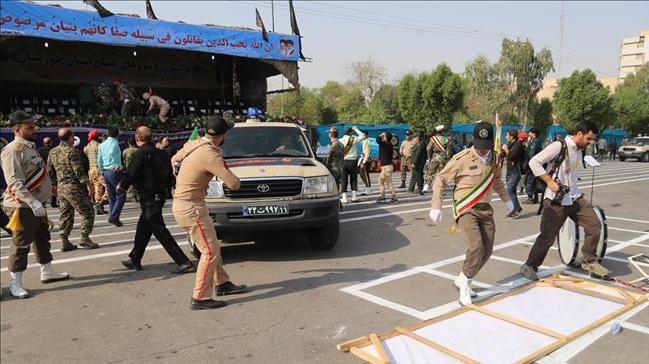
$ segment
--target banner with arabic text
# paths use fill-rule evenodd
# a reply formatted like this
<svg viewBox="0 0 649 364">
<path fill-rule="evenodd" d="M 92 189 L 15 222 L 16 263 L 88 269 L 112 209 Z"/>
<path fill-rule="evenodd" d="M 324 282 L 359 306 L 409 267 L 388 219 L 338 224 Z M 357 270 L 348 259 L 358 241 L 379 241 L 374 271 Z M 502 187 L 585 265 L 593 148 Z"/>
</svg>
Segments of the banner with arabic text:
<svg viewBox="0 0 649 364">
<path fill-rule="evenodd" d="M 155 47 L 197 51 L 243 57 L 291 61 L 297 61 L 299 56 L 298 36 L 275 33 L 269 33 L 268 41 L 264 41 L 261 31 L 235 29 L 211 26 L 194 25 L 116 15 L 102 18 L 95 11 L 84 11 L 18 1 L 1 1 L 0 6 L 0 35 L 26 36 L 67 41 L 78 41 L 127 46 Z"/>
</svg>

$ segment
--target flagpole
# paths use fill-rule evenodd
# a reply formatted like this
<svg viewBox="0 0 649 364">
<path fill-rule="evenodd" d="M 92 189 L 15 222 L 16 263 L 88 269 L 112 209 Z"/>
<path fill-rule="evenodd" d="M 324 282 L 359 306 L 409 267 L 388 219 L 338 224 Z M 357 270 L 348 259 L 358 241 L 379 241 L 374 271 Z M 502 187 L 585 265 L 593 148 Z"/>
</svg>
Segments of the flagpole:
<svg viewBox="0 0 649 364">
<path fill-rule="evenodd" d="M 271 4 L 272 20 L 272 31 L 275 32 L 274 24 L 275 24 L 274 7 L 274 2 L 275 1 L 271 0 Z"/>
</svg>

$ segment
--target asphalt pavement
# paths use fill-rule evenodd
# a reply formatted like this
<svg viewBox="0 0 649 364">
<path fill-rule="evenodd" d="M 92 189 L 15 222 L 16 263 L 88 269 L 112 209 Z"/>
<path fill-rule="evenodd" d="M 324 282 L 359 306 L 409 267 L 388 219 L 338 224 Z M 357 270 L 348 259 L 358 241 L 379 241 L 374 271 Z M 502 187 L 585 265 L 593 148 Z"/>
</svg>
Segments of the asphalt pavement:
<svg viewBox="0 0 649 364">
<path fill-rule="evenodd" d="M 69 272 L 73 279 L 45 285 L 39 282 L 39 269 L 31 255 L 23 284 L 33 297 L 20 301 L 9 296 L 7 262 L 11 240 L 3 231 L 0 237 L 0 269 L 2 292 L 0 308 L 0 356 L 3 363 L 171 363 L 199 361 L 214 363 L 361 363 L 357 357 L 336 350 L 336 344 L 373 332 L 383 332 L 442 314 L 458 307 L 457 293 L 451 284 L 460 267 L 465 248 L 460 234 L 451 232 L 450 188 L 444 201 L 443 222 L 435 227 L 428 219 L 431 194 L 421 196 L 398 190 L 399 204 L 377 206 L 377 174 L 372 174 L 373 192 L 362 197 L 360 202 L 345 205 L 340 217 L 341 227 L 339 242 L 331 251 L 312 250 L 303 234 L 275 233 L 259 242 L 225 245 L 222 249 L 226 269 L 235 283 L 245 283 L 255 291 L 247 294 L 227 297 L 228 307 L 209 311 L 191 311 L 188 307 L 194 281 L 193 273 L 179 276 L 169 273 L 176 266 L 153 238 L 144 257 L 142 272 L 127 271 L 120 263 L 131 249 L 140 207 L 134 203 L 126 203 L 120 228 L 108 224 L 104 215 L 97 217 L 92 237 L 101 248 L 61 253 L 57 227 L 51 232 L 55 269 Z M 630 281 L 641 276 L 625 259 L 637 253 L 649 254 L 649 164 L 634 162 L 607 162 L 596 170 L 594 182 L 590 170 L 581 171 L 580 187 L 589 200 L 593 190 L 593 203 L 603 208 L 608 218 L 608 248 L 604 263 L 617 276 Z M 617 320 L 625 329 L 617 336 L 609 334 L 610 322 L 539 361 L 547 363 L 644 363 L 649 355 L 649 304 L 644 304 Z M 495 199 L 496 245 L 492 258 L 475 279 L 481 298 L 525 283 L 518 272 L 540 227 L 535 205 L 525 205 L 521 219 L 505 218 L 505 204 Z M 189 256 L 186 234 L 175 224 L 169 201 L 163 213 L 170 231 Z M 550 252 L 543 268 L 549 272 L 565 269 L 556 250 Z M 48 214 L 57 226 L 58 209 L 48 208 Z M 78 218 L 70 241 L 79 243 Z M 567 274 L 583 274 L 579 269 L 567 269 Z"/>
</svg>

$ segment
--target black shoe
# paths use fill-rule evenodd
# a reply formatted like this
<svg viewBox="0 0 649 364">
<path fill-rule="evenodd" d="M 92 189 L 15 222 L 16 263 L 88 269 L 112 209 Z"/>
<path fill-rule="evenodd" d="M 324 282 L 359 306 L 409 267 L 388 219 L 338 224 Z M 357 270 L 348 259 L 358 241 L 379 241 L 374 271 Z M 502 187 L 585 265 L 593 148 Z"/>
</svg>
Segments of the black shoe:
<svg viewBox="0 0 649 364">
<path fill-rule="evenodd" d="M 516 212 L 521 213 L 523 211 L 522 207 L 519 206 L 516 210 Z"/>
<path fill-rule="evenodd" d="M 398 199 L 394 198 L 390 198 L 392 199 L 387 203 L 389 204 L 393 204 L 398 203 Z"/>
<path fill-rule="evenodd" d="M 134 262 L 130 259 L 121 262 L 124 267 L 131 270 L 138 271 L 142 270 L 142 266 L 141 263 L 138 263 Z"/>
<path fill-rule="evenodd" d="M 401 182 L 403 183 L 397 188 L 406 188 L 406 186 L 405 182 Z"/>
<path fill-rule="evenodd" d="M 58 208 L 59 206 L 57 202 L 52 202 L 51 205 L 52 208 Z"/>
<path fill-rule="evenodd" d="M 68 242 L 68 244 L 62 244 L 62 245 L 60 249 L 61 252 L 66 252 L 75 250 L 79 247 L 76 246 L 78 245 L 72 244 Z"/>
<path fill-rule="evenodd" d="M 114 221 L 108 220 L 108 223 L 115 225 L 116 227 L 120 227 L 124 225 L 123 224 L 121 221 L 117 220 Z"/>
<path fill-rule="evenodd" d="M 386 201 L 385 197 L 379 197 L 376 201 L 377 204 L 382 204 L 386 203 Z"/>
<path fill-rule="evenodd" d="M 522 203 L 522 204 L 531 205 L 536 204 L 533 199 L 529 199 L 529 198 L 523 202 Z"/>
<path fill-rule="evenodd" d="M 173 269 L 171 273 L 176 274 L 182 274 L 194 272 L 196 271 L 195 267 L 192 262 L 188 261 L 189 262 L 179 265 L 177 269 L 174 270 Z"/>
<path fill-rule="evenodd" d="M 222 296 L 234 294 L 240 294 L 250 292 L 250 291 L 246 285 L 236 285 L 229 281 L 225 283 L 217 286 L 216 291 L 217 296 Z"/>
<path fill-rule="evenodd" d="M 531 281 L 535 281 L 539 279 L 537 273 L 538 268 L 525 264 L 521 266 L 520 272 L 523 276 L 525 278 Z"/>
<path fill-rule="evenodd" d="M 227 303 L 223 301 L 219 301 L 211 299 L 201 300 L 197 300 L 193 298 L 192 297 L 190 304 L 190 309 L 193 310 L 214 309 L 223 307 L 227 305 Z"/>
</svg>

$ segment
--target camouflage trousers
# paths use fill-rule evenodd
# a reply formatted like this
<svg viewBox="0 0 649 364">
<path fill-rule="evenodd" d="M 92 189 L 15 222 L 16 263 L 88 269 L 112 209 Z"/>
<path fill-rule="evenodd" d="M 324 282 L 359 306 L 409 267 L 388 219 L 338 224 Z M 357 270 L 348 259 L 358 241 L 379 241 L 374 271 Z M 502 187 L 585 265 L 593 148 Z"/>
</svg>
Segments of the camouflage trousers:
<svg viewBox="0 0 649 364">
<path fill-rule="evenodd" d="M 446 163 L 445 161 L 441 160 L 429 159 L 428 162 L 428 166 L 425 171 L 425 184 L 432 186 L 435 175 L 443 169 Z"/>
<path fill-rule="evenodd" d="M 80 230 L 82 237 L 87 237 L 92 233 L 95 217 L 92 203 L 89 196 L 85 185 L 77 184 L 59 184 L 57 191 L 60 211 L 59 223 L 60 227 L 59 235 L 62 237 L 68 237 L 73 227 L 75 209 L 80 214 L 81 218 Z"/>
<path fill-rule="evenodd" d="M 97 166 L 91 166 L 89 172 L 89 179 L 94 191 L 94 198 L 95 202 L 99 202 L 108 200 L 108 196 L 106 186 L 102 175 L 99 170 Z"/>
</svg>

